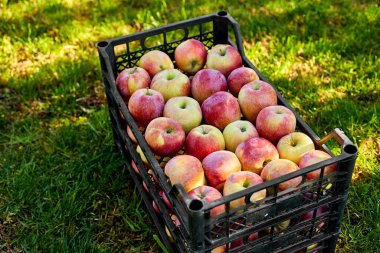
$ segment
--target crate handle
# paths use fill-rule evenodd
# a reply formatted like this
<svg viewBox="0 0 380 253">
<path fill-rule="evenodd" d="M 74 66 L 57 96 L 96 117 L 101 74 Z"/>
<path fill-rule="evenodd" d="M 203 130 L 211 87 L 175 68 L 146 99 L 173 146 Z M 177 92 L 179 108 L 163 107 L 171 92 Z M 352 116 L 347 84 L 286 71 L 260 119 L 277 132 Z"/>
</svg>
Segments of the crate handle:
<svg viewBox="0 0 380 253">
<path fill-rule="evenodd" d="M 351 141 L 344 133 L 341 129 L 337 128 L 336 128 L 327 135 L 318 141 L 317 142 L 318 145 L 321 146 L 331 139 L 334 138 L 339 144 L 342 148 L 343 151 L 348 154 L 353 155 L 357 153 L 358 152 L 357 148 Z"/>
</svg>

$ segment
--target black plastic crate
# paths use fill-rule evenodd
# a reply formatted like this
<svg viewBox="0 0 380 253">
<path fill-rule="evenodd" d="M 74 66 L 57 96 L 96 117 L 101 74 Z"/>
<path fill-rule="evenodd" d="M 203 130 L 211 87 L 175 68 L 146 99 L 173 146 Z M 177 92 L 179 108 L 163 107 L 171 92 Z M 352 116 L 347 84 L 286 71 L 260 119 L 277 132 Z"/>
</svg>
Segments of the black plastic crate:
<svg viewBox="0 0 380 253">
<path fill-rule="evenodd" d="M 148 51 L 156 49 L 166 52 L 172 59 L 175 48 L 184 40 L 194 38 L 203 42 L 208 49 L 217 44 L 230 44 L 237 48 L 242 57 L 244 66 L 254 69 L 261 79 L 268 82 L 265 78 L 245 56 L 239 24 L 227 13 L 222 11 L 217 13 L 203 16 L 171 24 L 157 28 L 125 36 L 99 42 L 98 47 L 103 78 L 115 142 L 123 156 L 125 163 L 138 190 L 166 247 L 172 252 L 210 252 L 220 247 L 225 247 L 225 252 L 333 252 L 340 232 L 340 227 L 348 195 L 348 191 L 357 155 L 357 148 L 341 130 L 336 129 L 321 140 L 300 117 L 276 89 L 279 104 L 285 106 L 294 112 L 297 120 L 297 130 L 305 133 L 313 139 L 316 148 L 331 153 L 324 144 L 331 139 L 335 139 L 341 147 L 341 154 L 303 169 L 263 183 L 210 203 L 190 199 L 181 185 L 171 186 L 163 172 L 163 167 L 170 158 L 154 156 L 143 136 L 143 130 L 139 129 L 117 89 L 115 82 L 116 77 L 123 69 L 133 67 L 141 56 Z M 295 188 L 279 192 L 277 188 L 279 184 L 296 177 L 303 177 L 302 183 Z M 251 194 L 264 189 L 271 193 L 264 199 L 254 203 L 249 202 Z M 140 156 L 136 151 L 136 145 L 127 133 L 127 124 L 149 163 L 145 165 Z M 210 209 L 220 205 L 226 205 L 226 212 L 216 217 L 210 217 Z M 229 206 L 230 201 L 245 197 L 245 206 L 231 210 Z M 306 181 L 306 173 L 320 169 L 320 178 L 312 181 Z M 337 171 L 324 176 L 324 167 L 331 164 L 337 164 Z M 167 195 L 173 210 L 169 210 L 160 196 L 160 190 Z M 312 211 L 312 218 L 301 222 L 301 215 Z M 243 245 L 230 249 L 231 243 L 240 239 Z M 174 224 L 171 217 L 173 213 L 180 221 L 179 227 Z M 250 241 L 249 236 L 254 233 L 260 234 L 258 239 Z M 327 211 L 317 216 L 317 209 L 323 206 Z M 160 211 L 160 216 L 153 210 L 153 200 Z M 287 228 L 279 229 L 279 225 L 288 223 Z M 135 171 L 131 165 L 132 161 L 137 166 Z"/>
</svg>

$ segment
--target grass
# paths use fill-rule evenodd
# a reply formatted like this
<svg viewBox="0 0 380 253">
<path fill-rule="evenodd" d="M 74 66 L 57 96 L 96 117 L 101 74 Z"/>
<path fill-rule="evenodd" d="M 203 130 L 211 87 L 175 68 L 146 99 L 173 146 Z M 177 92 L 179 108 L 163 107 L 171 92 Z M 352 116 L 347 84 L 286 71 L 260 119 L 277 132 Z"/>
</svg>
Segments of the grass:
<svg viewBox="0 0 380 253">
<path fill-rule="evenodd" d="M 380 27 L 380 7 L 369 1 L 223 1 L 154 1 L 150 0 L 130 1 L 5 1 L 1 3 L 0 30 L 2 37 L 0 48 L 0 252 L 155 252 L 160 250 L 157 232 L 144 209 L 113 142 L 111 129 L 107 117 L 107 110 L 98 57 L 95 45 L 98 41 L 225 9 L 240 23 L 247 56 L 280 91 L 318 135 L 323 136 L 336 127 L 341 127 L 360 149 L 337 251 L 342 252 L 380 252 L 380 189 L 380 133 L 379 129 L 380 107 L 379 55 Z"/>
</svg>

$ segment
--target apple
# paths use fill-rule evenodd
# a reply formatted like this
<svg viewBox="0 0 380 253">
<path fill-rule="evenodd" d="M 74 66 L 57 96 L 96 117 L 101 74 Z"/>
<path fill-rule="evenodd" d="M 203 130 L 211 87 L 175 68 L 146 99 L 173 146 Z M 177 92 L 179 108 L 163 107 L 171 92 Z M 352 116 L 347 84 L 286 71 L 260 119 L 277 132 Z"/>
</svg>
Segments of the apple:
<svg viewBox="0 0 380 253">
<path fill-rule="evenodd" d="M 202 164 L 196 157 L 189 155 L 177 155 L 168 161 L 164 169 L 165 174 L 169 179 L 172 185 L 178 184 L 182 184 L 186 192 L 188 192 L 197 187 L 204 185 L 206 185 L 206 181 Z"/>
<path fill-rule="evenodd" d="M 186 138 L 185 145 L 185 150 L 186 154 L 191 155 L 197 157 L 201 161 L 209 154 L 216 151 L 225 149 L 225 143 L 223 135 L 221 131 L 217 128 L 213 126 L 209 125 L 200 125 L 189 132 Z"/>
<path fill-rule="evenodd" d="M 286 220 L 273 226 L 273 229 L 274 233 L 278 233 L 286 229 L 290 224 L 290 220 Z M 271 227 L 268 227 L 264 230 L 268 233 L 272 232 L 271 231 Z"/>
<path fill-rule="evenodd" d="M 215 93 L 209 97 L 203 102 L 201 106 L 202 112 L 203 117 L 206 123 L 214 126 L 222 130 L 230 123 L 235 121 L 240 120 L 241 116 L 240 108 L 236 98 L 231 94 L 224 91 L 220 91 Z"/>
<path fill-rule="evenodd" d="M 187 134 L 191 129 L 192 129 L 200 125 L 202 118 L 202 113 L 201 108 L 198 102 L 194 99 L 190 97 L 181 96 L 179 97 L 174 97 L 169 99 L 164 106 L 163 115 L 165 117 L 171 118 L 175 120 L 181 124 Z"/>
<path fill-rule="evenodd" d="M 145 132 L 145 138 L 149 146 L 155 154 L 162 156 L 172 156 L 178 153 L 178 152 L 183 146 L 185 142 L 185 133 L 180 123 L 170 118 L 160 117 L 151 121 L 148 125 Z"/>
<path fill-rule="evenodd" d="M 278 141 L 277 145 L 277 149 L 279 153 L 280 158 L 287 159 L 292 161 L 298 164 L 302 156 L 307 152 L 315 149 L 314 144 L 311 138 L 307 135 L 301 132 L 294 132 L 288 134 L 284 136 Z"/>
<path fill-rule="evenodd" d="M 261 177 L 255 173 L 248 171 L 239 171 L 241 172 L 236 172 L 230 175 L 225 182 L 223 190 L 223 196 L 227 196 L 246 189 L 255 185 L 261 184 L 263 181 Z M 266 197 L 266 189 L 264 189 L 259 191 L 252 194 L 250 198 L 250 202 L 255 202 L 262 199 Z M 241 198 L 237 199 L 230 202 L 230 208 L 231 210 L 241 206 L 246 206 L 245 200 L 245 196 Z"/>
<path fill-rule="evenodd" d="M 127 124 L 127 133 L 129 137 L 132 141 L 133 142 L 136 144 L 138 143 L 137 140 L 130 127 Z M 145 127 L 138 125 L 139 130 L 142 132 L 145 130 Z"/>
<path fill-rule="evenodd" d="M 137 121 L 138 125 L 144 126 L 144 127 L 148 125 L 150 121 L 158 117 L 162 116 L 163 110 L 165 103 L 163 96 L 157 91 L 147 88 L 145 89 L 140 89 L 134 92 L 130 98 L 128 104 L 128 108 L 131 114 L 134 118 Z"/>
<path fill-rule="evenodd" d="M 200 186 L 189 191 L 188 194 L 190 198 L 195 199 L 201 200 L 205 202 L 211 202 L 215 200 L 219 199 L 223 197 L 221 193 L 215 188 L 214 187 L 205 185 L 206 186 Z M 210 210 L 210 217 L 214 217 L 221 214 L 225 212 L 225 204 L 215 207 Z"/>
<path fill-rule="evenodd" d="M 148 162 L 146 157 L 139 144 L 136 148 L 137 153 L 139 154 L 143 162 L 147 165 L 149 165 L 149 162 Z"/>
<path fill-rule="evenodd" d="M 276 145 L 280 138 L 290 133 L 295 131 L 296 125 L 296 118 L 293 112 L 289 109 L 283 106 L 278 105 L 274 106 L 270 106 L 266 107 L 260 111 L 256 119 L 256 128 L 259 134 L 259 136 L 264 138 L 270 141 L 275 145 Z"/>
<path fill-rule="evenodd" d="M 323 205 L 319 207 L 318 207 L 315 212 L 315 216 L 316 218 L 329 211 L 329 209 L 328 205 Z M 301 221 L 305 221 L 308 220 L 313 219 L 314 215 L 314 210 L 311 210 L 301 215 Z M 322 228 L 324 226 L 324 222 L 322 222 L 318 224 L 318 228 Z"/>
<path fill-rule="evenodd" d="M 270 162 L 264 167 L 261 173 L 261 176 L 264 181 L 268 181 L 272 179 L 277 178 L 282 176 L 296 171 L 300 169 L 295 163 L 289 160 L 285 159 L 278 159 Z M 289 189 L 298 186 L 302 181 L 302 176 L 301 176 L 286 181 L 279 184 L 278 186 L 278 190 L 281 191 Z"/>
<path fill-rule="evenodd" d="M 240 54 L 237 49 L 230 45 L 226 44 L 217 44 L 210 49 L 208 53 L 206 62 L 207 68 L 219 70 L 226 78 L 233 70 L 242 66 L 242 59 Z"/>
<path fill-rule="evenodd" d="M 235 172 L 241 171 L 241 165 L 239 160 L 233 152 L 224 150 L 219 150 L 221 151 L 216 151 L 208 155 L 203 159 L 202 164 L 208 184 L 208 185 L 216 188 L 221 191 L 223 190 L 224 183 L 231 174 Z"/>
<path fill-rule="evenodd" d="M 174 52 L 175 63 L 178 68 L 186 73 L 193 75 L 198 71 L 203 68 L 206 62 L 207 56 L 207 49 L 201 41 L 194 39 L 188 39 L 177 46 Z"/>
<path fill-rule="evenodd" d="M 180 222 L 176 215 L 172 214 L 171 217 L 172 220 L 176 227 L 180 226 Z M 174 243 L 174 240 L 172 235 L 171 234 L 171 233 L 166 225 L 165 226 L 165 231 L 168 237 L 170 242 Z"/>
<path fill-rule="evenodd" d="M 217 70 L 211 69 L 202 69 L 196 73 L 192 79 L 191 84 L 191 93 L 194 99 L 196 99 L 201 105 L 202 102 L 213 94 L 219 91 L 227 91 L 227 81 L 225 77 L 222 73 Z"/>
<path fill-rule="evenodd" d="M 121 95 L 126 102 L 128 101 L 130 97 L 136 90 L 149 87 L 151 80 L 149 73 L 142 68 L 138 67 L 137 67 L 125 69 L 124 70 L 120 72 L 116 79 L 116 85 Z"/>
<path fill-rule="evenodd" d="M 244 85 L 256 80 L 259 80 L 259 76 L 257 74 L 253 69 L 246 67 L 243 66 L 235 69 L 230 73 L 227 79 L 227 82 L 229 90 L 235 97 L 239 97 L 238 96 L 240 90 Z"/>
<path fill-rule="evenodd" d="M 323 151 L 319 150 L 313 150 L 308 152 L 303 155 L 299 162 L 299 166 L 301 169 L 307 167 L 311 165 L 331 158 L 331 156 L 327 153 Z M 320 176 L 321 170 L 319 169 L 306 174 L 307 180 L 313 180 L 321 177 Z M 330 174 L 336 170 L 336 164 L 332 164 L 327 166 L 326 166 L 324 170 L 324 175 Z"/>
<path fill-rule="evenodd" d="M 137 64 L 137 66 L 138 66 L 146 70 L 149 74 L 151 78 L 159 72 L 166 69 L 173 69 L 174 67 L 173 63 L 170 58 L 167 54 L 161 51 L 157 50 L 153 50 L 144 54 L 139 60 Z"/>
<path fill-rule="evenodd" d="M 135 172 L 136 174 L 140 175 L 140 173 L 136 165 L 132 159 L 131 164 L 131 166 Z"/>
<path fill-rule="evenodd" d="M 277 149 L 272 143 L 265 139 L 260 137 L 255 137 L 246 140 L 238 145 L 236 149 L 235 153 L 242 165 L 242 170 L 246 171 L 250 171 L 260 175 L 263 168 L 267 163 L 273 160 L 279 159 L 279 155 Z"/>
<path fill-rule="evenodd" d="M 251 122 L 244 120 L 237 120 L 227 125 L 223 131 L 223 135 L 225 140 L 226 148 L 226 149 L 230 151 L 235 152 L 237 146 L 244 141 L 253 137 L 259 137 L 257 130 Z"/>
<path fill-rule="evenodd" d="M 244 244 L 244 242 L 243 238 L 240 238 L 236 240 L 232 242 L 231 241 L 230 248 L 231 249 L 232 249 L 240 247 Z M 258 239 L 258 232 L 257 232 L 250 234 L 247 239 L 248 242 L 251 242 L 257 239 Z"/>
<path fill-rule="evenodd" d="M 174 210 L 173 209 L 173 208 L 168 198 L 164 192 L 165 191 L 160 190 L 159 193 L 160 196 L 163 200 L 166 206 L 169 210 L 170 211 Z"/>
<path fill-rule="evenodd" d="M 166 101 L 173 97 L 182 96 L 190 96 L 190 82 L 188 77 L 177 69 L 166 69 L 156 74 L 153 78 L 151 82 L 150 88 L 154 90 L 159 91 L 163 96 Z"/>
<path fill-rule="evenodd" d="M 257 116 L 262 109 L 268 106 L 277 105 L 277 96 L 276 92 L 273 87 L 269 84 L 263 81 L 259 80 L 255 80 L 244 85 L 240 90 L 238 97 L 238 101 L 241 108 L 242 113 L 245 117 L 245 118 L 255 124 Z"/>
</svg>

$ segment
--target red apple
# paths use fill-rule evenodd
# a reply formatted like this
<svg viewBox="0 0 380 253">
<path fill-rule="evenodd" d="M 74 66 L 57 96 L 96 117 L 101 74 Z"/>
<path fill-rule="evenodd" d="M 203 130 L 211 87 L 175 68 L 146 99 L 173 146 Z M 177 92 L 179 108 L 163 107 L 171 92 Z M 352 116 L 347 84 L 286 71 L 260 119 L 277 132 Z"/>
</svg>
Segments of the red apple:
<svg viewBox="0 0 380 253">
<path fill-rule="evenodd" d="M 223 135 L 225 140 L 226 145 L 226 149 L 230 151 L 235 152 L 237 146 L 244 141 L 253 137 L 259 137 L 259 136 L 256 129 L 252 123 L 248 121 L 244 120 L 237 120 L 227 125 L 223 131 Z"/>
<path fill-rule="evenodd" d="M 259 134 L 259 136 L 264 138 L 270 141 L 275 145 L 276 145 L 280 138 L 286 135 L 295 131 L 296 125 L 296 118 L 292 111 L 284 106 L 276 105 L 278 106 L 270 106 L 266 107 L 260 111 L 256 119 L 256 128 Z"/>
<path fill-rule="evenodd" d="M 192 129 L 200 125 L 202 118 L 202 112 L 199 103 L 194 99 L 190 97 L 181 96 L 179 97 L 174 97 L 169 99 L 166 103 L 164 107 L 163 116 L 174 119 L 181 124 L 187 134 L 191 129 Z"/>
<path fill-rule="evenodd" d="M 319 150 L 313 150 L 308 152 L 303 155 L 299 162 L 299 166 L 301 169 L 307 167 L 311 165 L 331 158 L 331 156 L 327 153 L 323 151 Z M 321 170 L 319 169 L 306 174 L 307 180 L 313 180 L 321 177 L 320 176 Z M 332 164 L 327 166 L 326 166 L 324 170 L 324 175 L 330 174 L 336 170 L 336 164 Z"/>
<path fill-rule="evenodd" d="M 285 159 L 278 159 L 270 162 L 264 167 L 262 171 L 261 176 L 264 181 L 268 181 L 275 178 L 294 172 L 300 169 L 295 163 L 289 160 Z M 301 176 L 286 181 L 279 184 L 278 187 L 279 191 L 281 191 L 295 187 L 299 185 L 302 181 L 302 176 Z"/>
<path fill-rule="evenodd" d="M 213 47 L 212 47 L 208 53 L 206 62 L 207 68 L 219 70 L 221 72 L 227 77 L 233 70 L 242 66 L 242 59 L 237 49 L 230 45 L 226 44 L 218 44 Z"/>
<path fill-rule="evenodd" d="M 242 246 L 244 243 L 243 238 L 240 238 L 236 240 L 231 243 L 230 248 L 231 249 L 237 248 Z M 258 239 L 258 232 L 257 232 L 250 234 L 247 241 L 250 242 L 255 240 Z"/>
<path fill-rule="evenodd" d="M 298 164 L 302 156 L 309 151 L 314 150 L 314 144 L 311 138 L 307 135 L 301 132 L 294 132 L 284 136 L 278 141 L 277 145 L 277 149 L 279 153 L 280 158 L 287 159 L 292 161 Z"/>
<path fill-rule="evenodd" d="M 191 85 L 191 93 L 194 99 L 196 99 L 201 105 L 202 102 L 213 94 L 219 91 L 227 91 L 227 82 L 225 77 L 222 73 L 217 70 L 211 69 L 202 69 L 195 74 L 192 80 Z"/>
<path fill-rule="evenodd" d="M 159 91 L 163 96 L 166 101 L 173 97 L 184 96 L 190 96 L 190 82 L 188 77 L 177 69 L 166 69 L 156 74 L 153 78 L 150 85 L 151 89 Z"/>
<path fill-rule="evenodd" d="M 255 138 L 251 138 L 243 142 L 237 146 L 235 153 L 242 165 L 242 170 L 249 171 L 253 172 L 260 175 L 263 168 L 267 163 L 273 160 L 279 159 L 279 155 L 277 149 L 272 143 L 265 139 L 259 137 Z"/>
<path fill-rule="evenodd" d="M 131 166 L 136 173 L 136 174 L 140 175 L 140 173 L 136 165 L 132 159 L 131 164 Z"/>
<path fill-rule="evenodd" d="M 219 199 L 223 197 L 221 193 L 215 188 L 210 186 L 200 186 L 191 190 L 188 194 L 190 198 L 195 199 L 202 200 L 206 202 L 211 202 L 215 200 Z M 210 214 L 211 218 L 221 214 L 225 212 L 225 204 L 218 206 L 211 209 Z"/>
<path fill-rule="evenodd" d="M 241 165 L 239 160 L 233 152 L 224 150 L 219 150 L 221 151 L 216 151 L 208 155 L 203 159 L 202 164 L 208 184 L 209 185 L 216 188 L 221 191 L 222 191 L 225 182 L 230 175 L 235 172 L 241 171 Z"/>
<path fill-rule="evenodd" d="M 205 64 L 207 57 L 207 49 L 201 41 L 194 39 L 188 39 L 177 46 L 174 52 L 174 56 L 177 67 L 186 73 L 190 74 L 194 74 L 201 69 L 202 69 Z"/>
<path fill-rule="evenodd" d="M 146 126 L 148 125 L 150 121 L 158 117 L 162 116 L 164 106 L 165 102 L 163 96 L 157 91 L 148 88 L 146 89 L 140 89 L 134 92 L 130 98 L 128 104 L 128 108 L 131 114 L 139 125 Z"/>
<path fill-rule="evenodd" d="M 203 116 L 206 123 L 214 126 L 222 130 L 230 123 L 235 121 L 240 120 L 241 116 L 240 108 L 236 98 L 228 92 L 220 91 L 215 93 L 204 101 L 201 106 Z"/>
<path fill-rule="evenodd" d="M 185 142 L 185 133 L 180 123 L 170 118 L 160 117 L 151 121 L 148 125 L 145 132 L 145 138 L 148 144 L 155 154 L 162 156 L 172 156 L 178 153 L 178 152 L 183 146 Z"/>
<path fill-rule="evenodd" d="M 201 161 L 209 154 L 216 151 L 225 149 L 225 143 L 222 132 L 217 128 L 213 126 L 209 125 L 200 125 L 189 132 L 186 138 L 185 147 L 186 154 L 191 155 L 197 157 Z"/>
<path fill-rule="evenodd" d="M 268 106 L 277 105 L 277 95 L 275 91 L 271 85 L 265 82 L 260 80 L 256 80 L 246 84 L 242 87 L 238 95 L 238 101 L 241 108 L 242 113 L 247 119 L 255 124 L 257 116 L 262 109 Z"/>
<path fill-rule="evenodd" d="M 116 84 L 119 91 L 125 102 L 126 101 L 127 102 L 132 94 L 137 90 L 143 88 L 145 88 L 149 87 L 151 80 L 149 73 L 142 68 L 138 67 L 137 67 L 125 69 L 117 76 L 116 80 Z"/>
<path fill-rule="evenodd" d="M 256 80 L 259 80 L 259 76 L 257 74 L 253 69 L 246 67 L 241 67 L 233 70 L 229 75 L 227 79 L 228 87 L 230 92 L 237 98 L 240 90 L 244 85 Z"/>
<path fill-rule="evenodd" d="M 204 175 L 204 171 L 201 163 L 196 157 L 188 155 L 177 155 L 168 161 L 166 165 L 164 170 L 166 175 L 168 176 L 170 181 L 172 185 L 178 184 L 182 184 L 186 192 L 188 192 L 195 188 L 206 184 L 206 180 Z"/>
<path fill-rule="evenodd" d="M 223 190 L 223 195 L 226 196 L 244 190 L 248 188 L 262 183 L 263 181 L 261 177 L 255 173 L 248 171 L 239 171 L 241 172 L 236 172 L 230 175 L 225 182 Z M 250 198 L 250 202 L 255 202 L 262 199 L 266 197 L 266 189 L 264 189 L 259 191 L 252 194 Z M 241 198 L 237 199 L 230 202 L 230 209 L 233 209 L 242 206 L 246 205 L 244 196 Z"/>
<path fill-rule="evenodd" d="M 140 67 L 146 70 L 149 74 L 151 78 L 159 72 L 166 69 L 173 69 L 174 67 L 173 63 L 170 58 L 167 54 L 161 51 L 157 50 L 153 50 L 144 54 L 139 60 L 137 64 Z"/>
</svg>

